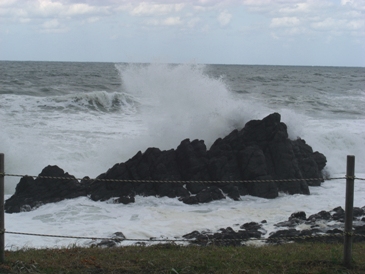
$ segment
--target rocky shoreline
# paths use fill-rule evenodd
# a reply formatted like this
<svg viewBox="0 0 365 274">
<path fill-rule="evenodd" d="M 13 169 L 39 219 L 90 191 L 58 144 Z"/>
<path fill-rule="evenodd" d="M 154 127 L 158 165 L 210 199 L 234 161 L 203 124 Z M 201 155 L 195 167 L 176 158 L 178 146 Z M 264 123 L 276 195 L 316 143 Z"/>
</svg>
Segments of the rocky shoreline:
<svg viewBox="0 0 365 274">
<path fill-rule="evenodd" d="M 191 245 L 208 246 L 206 245 L 229 246 L 240 246 L 252 244 L 252 240 L 256 241 L 259 240 L 261 244 L 279 244 L 291 242 L 295 242 L 299 243 L 308 242 L 343 243 L 343 236 L 345 213 L 343 207 L 337 207 L 329 211 L 321 211 L 307 217 L 304 211 L 295 212 L 285 221 L 280 222 L 274 225 L 278 229 L 268 234 L 264 227 L 266 221 L 264 220 L 259 223 L 255 222 L 251 222 L 240 225 L 236 224 L 231 227 L 222 228 L 214 232 L 209 230 L 199 231 L 195 230 L 190 233 L 175 238 L 177 244 L 181 243 L 179 239 L 186 241 Z M 365 206 L 361 208 L 354 206 L 353 217 L 353 234 L 354 232 L 353 242 L 361 242 L 365 241 Z M 112 235 L 111 239 L 91 243 L 94 245 L 104 247 L 112 247 L 117 246 L 126 238 L 122 232 L 117 232 Z M 150 240 L 160 240 L 163 242 L 164 239 L 151 238 Z M 141 242 L 139 244 L 146 244 Z"/>
<path fill-rule="evenodd" d="M 279 229 L 267 235 L 267 233 L 263 227 L 265 220 L 260 223 L 251 222 L 241 225 L 237 231 L 229 227 L 221 229 L 215 233 L 207 232 L 201 232 L 195 231 L 183 236 L 185 239 L 193 239 L 192 243 L 203 245 L 211 244 L 213 242 L 217 245 L 244 245 L 244 243 L 252 239 L 261 239 L 266 243 L 303 242 L 343 243 L 343 236 L 345 213 L 343 207 L 337 207 L 330 211 L 321 211 L 307 217 L 304 211 L 292 213 L 288 220 L 273 225 Z M 356 207 L 354 209 L 353 231 L 355 235 L 353 239 L 356 242 L 365 241 L 365 207 L 360 208 Z"/>
<path fill-rule="evenodd" d="M 86 196 L 95 201 L 104 201 L 112 199 L 117 203 L 133 203 L 136 195 L 174 198 L 178 197 L 181 202 L 188 204 L 208 203 L 214 200 L 229 198 L 239 201 L 241 196 L 249 195 L 271 199 L 276 198 L 280 192 L 310 195 L 309 186 L 319 186 L 323 180 L 323 173 L 327 159 L 321 152 L 313 152 L 312 148 L 302 139 L 291 140 L 288 138 L 287 127 L 281 120 L 280 113 L 273 113 L 260 120 L 251 120 L 240 130 L 234 130 L 224 138 L 218 138 L 208 150 L 203 140 L 183 140 L 176 149 L 162 151 L 157 148 L 148 148 L 143 154 L 140 150 L 134 157 L 123 163 L 116 164 L 106 172 L 98 176 L 94 181 L 86 177 L 79 182 L 76 178 L 57 166 L 46 166 L 36 179 L 28 176 L 22 177 L 16 188 L 15 192 L 5 203 L 5 210 L 8 214 L 32 210 L 43 204 L 52 203 L 82 196 Z M 232 183 L 207 183 L 213 181 L 235 181 Z M 164 183 L 164 181 L 179 181 L 179 183 Z M 191 181 L 200 181 L 201 183 L 191 183 Z M 242 183 L 236 181 L 251 181 Z"/>
</svg>

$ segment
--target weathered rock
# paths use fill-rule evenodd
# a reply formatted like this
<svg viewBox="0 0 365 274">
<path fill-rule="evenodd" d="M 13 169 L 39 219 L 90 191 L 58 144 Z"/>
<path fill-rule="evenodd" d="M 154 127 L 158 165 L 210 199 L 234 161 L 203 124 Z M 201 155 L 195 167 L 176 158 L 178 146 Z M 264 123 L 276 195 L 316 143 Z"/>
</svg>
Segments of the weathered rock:
<svg viewBox="0 0 365 274">
<path fill-rule="evenodd" d="M 258 230 L 262 228 L 260 224 L 252 222 L 253 223 L 247 223 L 241 226 L 241 230 L 236 231 L 230 227 L 224 228 L 219 229 L 218 232 L 213 233 L 208 231 L 198 232 L 199 231 L 194 231 L 188 234 L 182 236 L 183 238 L 191 240 L 191 243 L 201 245 L 203 246 L 208 245 L 213 245 L 211 244 L 222 246 L 236 246 L 243 245 L 245 241 L 254 238 L 259 240 L 264 233 Z"/>
<path fill-rule="evenodd" d="M 176 149 L 162 151 L 157 148 L 148 148 L 144 153 L 140 152 L 124 163 L 118 163 L 92 181 L 86 178 L 79 183 L 69 174 L 70 180 L 38 179 L 34 180 L 29 177 L 22 178 L 13 196 L 5 203 L 6 212 L 18 212 L 23 209 L 31 209 L 42 203 L 54 202 L 69 198 L 88 195 L 92 200 L 101 201 L 118 198 L 115 202 L 126 203 L 134 202 L 135 195 L 178 198 L 186 204 L 205 203 L 228 197 L 234 200 L 239 200 L 242 195 L 251 195 L 266 198 L 276 198 L 280 191 L 292 194 L 309 194 L 309 185 L 319 185 L 322 180 L 321 172 L 327 161 L 323 154 L 316 152 L 301 139 L 293 141 L 288 138 L 287 127 L 281 120 L 280 114 L 274 113 L 261 120 L 253 120 L 248 122 L 243 129 L 233 131 L 225 137 L 217 139 L 208 151 L 203 140 L 183 140 Z M 57 166 L 59 170 L 48 168 L 45 172 L 54 176 L 66 176 Z"/>
<path fill-rule="evenodd" d="M 338 207 L 329 211 L 323 210 L 306 218 L 306 213 L 303 211 L 299 211 L 292 214 L 288 219 L 275 225 L 279 230 L 273 232 L 266 236 L 266 231 L 262 226 L 267 221 L 262 221 L 261 224 L 254 222 L 244 224 L 240 226 L 240 230 L 236 231 L 230 227 L 220 229 L 214 233 L 210 231 L 194 231 L 181 237 L 192 241 L 193 244 L 204 245 L 214 244 L 219 245 L 244 245 L 246 241 L 254 239 L 266 242 L 272 244 L 277 244 L 289 242 L 314 242 L 343 243 L 343 234 L 344 224 L 339 220 L 332 219 L 332 216 L 342 212 L 342 207 Z M 365 207 L 362 208 L 354 207 L 354 221 L 353 225 L 354 231 L 354 242 L 361 242 L 365 241 L 365 221 L 363 216 L 365 215 Z M 237 224 L 233 226 L 239 226 Z"/>
<path fill-rule="evenodd" d="M 297 219 L 302 220 L 306 220 L 306 213 L 303 211 L 298 211 L 300 212 L 296 212 L 292 214 L 289 218 L 289 220 L 293 220 Z"/>
<path fill-rule="evenodd" d="M 330 211 L 324 211 L 324 210 L 310 216 L 306 220 L 306 214 L 302 211 L 294 213 L 288 218 L 288 221 L 284 221 L 274 225 L 281 228 L 286 227 L 289 229 L 282 229 L 275 232 L 270 235 L 267 241 L 270 243 L 278 243 L 291 241 L 300 242 L 306 241 L 317 242 L 338 243 L 343 242 L 343 234 L 344 226 L 343 221 L 345 212 L 342 207 L 337 207 Z M 365 214 L 364 208 L 354 207 L 354 221 L 353 225 L 354 229 L 354 241 L 358 242 L 365 241 L 365 220 L 363 217 Z M 310 228 L 302 230 L 298 230 L 298 225 L 306 224 Z"/>
<path fill-rule="evenodd" d="M 186 184 L 136 183 L 110 183 L 106 184 L 100 181 L 95 181 L 91 186 L 91 198 L 95 200 L 107 199 L 114 195 L 149 195 L 173 197 L 179 197 L 184 203 L 191 204 L 209 202 L 227 196 L 235 200 L 239 200 L 240 196 L 248 194 L 266 198 L 274 198 L 278 196 L 278 192 L 282 191 L 291 194 L 309 194 L 308 184 L 317 185 L 323 180 L 321 172 L 326 162 L 326 158 L 320 152 L 313 152 L 311 147 L 306 144 L 304 140 L 299 139 L 294 141 L 289 140 L 286 125 L 280 121 L 280 116 L 277 112 L 262 119 L 248 122 L 242 130 L 234 130 L 226 137 L 217 139 L 208 151 L 202 140 L 183 140 L 176 150 L 162 151 L 156 148 L 148 148 L 145 153 L 139 152 L 131 159 L 124 163 L 115 166 L 97 178 L 102 179 L 153 180 L 179 180 L 186 181 Z M 253 181 L 248 183 L 228 183 L 220 184 L 208 183 L 204 181 L 241 181 L 248 180 Z M 217 191 L 212 192 L 213 187 L 218 187 L 225 195 L 219 195 Z M 316 181 L 305 181 L 316 177 Z M 285 182 L 279 181 L 293 179 Z M 188 181 L 201 181 L 192 183 Z"/>
<path fill-rule="evenodd" d="M 341 207 L 337 207 L 333 209 L 332 212 L 335 212 L 332 215 L 333 220 L 340 221 L 340 222 L 344 222 L 345 216 L 345 212 L 343 208 Z"/>
<path fill-rule="evenodd" d="M 332 217 L 330 213 L 331 212 L 329 212 L 322 210 L 324 211 L 321 211 L 315 214 L 311 215 L 308 217 L 308 221 L 315 222 L 318 220 L 325 220 L 327 221 L 332 219 Z"/>
<path fill-rule="evenodd" d="M 321 173 L 326 164 L 326 159 L 323 154 L 317 152 L 313 152 L 312 148 L 307 145 L 305 141 L 301 139 L 296 139 L 298 140 L 293 141 L 293 150 L 296 156 L 300 170 L 304 179 L 311 179 L 306 181 L 309 186 L 319 186 L 321 183 L 323 181 L 315 178 L 322 178 Z"/>
<path fill-rule="evenodd" d="M 16 188 L 15 194 L 6 200 L 5 207 L 7 213 L 11 213 L 31 210 L 31 209 L 36 208 L 43 204 L 60 201 L 65 199 L 69 199 L 88 195 L 88 188 L 86 183 L 79 183 L 75 178 L 75 177 L 66 173 L 60 168 L 56 166 L 47 166 L 42 171 L 37 179 L 28 176 L 22 177 Z M 53 179 L 46 178 L 48 177 L 53 177 Z"/>
</svg>

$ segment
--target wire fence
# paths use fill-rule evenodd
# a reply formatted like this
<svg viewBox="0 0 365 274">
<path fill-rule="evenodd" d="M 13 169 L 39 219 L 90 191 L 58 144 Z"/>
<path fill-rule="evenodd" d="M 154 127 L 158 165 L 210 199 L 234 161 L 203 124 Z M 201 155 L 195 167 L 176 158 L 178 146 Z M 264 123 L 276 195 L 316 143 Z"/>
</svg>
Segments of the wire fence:
<svg viewBox="0 0 365 274">
<path fill-rule="evenodd" d="M 77 178 L 73 176 L 65 177 L 50 176 L 34 175 L 25 175 L 4 173 L 0 173 L 0 176 L 17 177 L 30 177 L 34 179 L 66 180 L 91 181 L 108 182 L 131 183 L 168 183 L 185 184 L 189 183 L 190 184 L 194 183 L 225 184 L 250 183 L 257 183 L 280 182 L 291 182 L 314 181 L 326 181 L 343 179 L 347 179 L 347 176 L 339 177 L 317 178 L 306 178 L 280 179 L 254 180 L 221 180 L 217 181 L 201 180 L 161 180 L 139 179 L 111 179 L 91 178 L 87 177 L 81 178 Z M 365 180 L 365 178 L 355 177 L 350 178 L 352 179 L 361 180 Z"/>
<path fill-rule="evenodd" d="M 4 258 L 5 242 L 4 237 L 5 233 L 19 235 L 43 237 L 50 237 L 92 240 L 92 241 L 101 240 L 102 242 L 95 244 L 98 246 L 103 244 L 114 246 L 119 242 L 129 241 L 142 244 L 148 242 L 159 242 L 168 243 L 185 242 L 189 244 L 208 245 L 241 245 L 245 242 L 254 240 L 261 241 L 268 243 L 278 243 L 292 241 L 309 241 L 321 239 L 335 239 L 338 243 L 340 237 L 343 237 L 344 255 L 344 265 L 350 269 L 352 262 L 352 242 L 356 239 L 365 240 L 365 231 L 353 229 L 353 214 L 354 184 L 355 180 L 365 181 L 364 178 L 355 177 L 355 156 L 351 155 L 347 155 L 347 162 L 346 175 L 341 177 L 331 178 L 315 178 L 256 180 L 194 181 L 156 180 L 128 180 L 95 178 L 91 180 L 89 177 L 77 178 L 71 175 L 67 175 L 63 177 L 43 176 L 39 175 L 35 176 L 24 175 L 5 173 L 4 164 L 4 154 L 0 153 L 0 236 L 0 262 L 4 262 Z M 277 234 L 271 234 L 268 238 L 261 237 L 264 233 L 259 233 L 254 236 L 248 234 L 249 237 L 238 234 L 225 235 L 217 233 L 212 235 L 206 234 L 187 235 L 172 239 L 165 238 L 161 239 L 154 237 L 147 239 L 128 239 L 121 233 L 116 232 L 114 237 L 93 237 L 62 235 L 43 234 L 11 231 L 6 231 L 4 225 L 4 176 L 29 177 L 37 179 L 66 180 L 77 180 L 81 182 L 90 181 L 129 183 L 131 182 L 142 183 L 167 183 L 186 184 L 190 183 L 211 184 L 226 184 L 249 183 L 276 182 L 317 181 L 346 179 L 345 213 L 344 218 L 344 227 L 343 231 L 336 229 L 332 231 L 317 231 L 309 230 L 307 233 L 297 232 L 293 236 Z"/>
<path fill-rule="evenodd" d="M 0 234 L 4 233 L 18 235 L 42 237 L 65 238 L 71 239 L 113 241 L 117 240 L 119 242 L 123 241 L 126 242 L 170 242 L 174 243 L 178 242 L 197 243 L 202 243 L 229 242 L 260 241 L 266 241 L 287 240 L 285 241 L 302 240 L 324 238 L 343 237 L 345 233 L 320 234 L 289 237 L 258 238 L 240 239 L 221 239 L 209 238 L 209 235 L 204 235 L 207 239 L 157 239 L 153 237 L 149 239 L 135 238 L 136 239 L 130 238 L 106 237 L 84 236 L 58 235 L 9 231 L 5 231 L 0 231 Z M 349 176 L 336 177 L 295 179 L 263 180 L 251 180 L 205 181 L 197 181 L 195 180 L 191 181 L 169 180 L 132 180 L 110 179 L 88 178 L 89 177 L 80 178 L 76 178 L 72 176 L 67 177 L 26 175 L 4 173 L 0 173 L 0 176 L 19 177 L 30 177 L 34 179 L 65 180 L 92 181 L 110 182 L 129 183 L 180 183 L 210 183 L 214 184 L 251 183 L 283 182 L 308 181 L 317 181 L 319 180 L 324 181 L 348 179 Z M 354 236 L 365 239 L 365 235 L 351 233 L 351 236 Z M 353 176 L 349 179 L 358 180 L 365 180 L 364 178 Z"/>
<path fill-rule="evenodd" d="M 236 238 L 220 239 L 209 237 L 212 235 L 202 235 L 204 238 L 181 239 L 157 239 L 153 237 L 149 239 L 139 238 L 127 238 L 115 236 L 113 237 L 72 236 L 68 235 L 54 235 L 50 234 L 28 233 L 24 232 L 4 231 L 5 233 L 10 234 L 41 237 L 64 238 L 70 239 L 89 240 L 95 241 L 97 240 L 117 242 L 133 242 L 137 243 L 146 242 L 174 243 L 179 242 L 183 242 L 193 244 L 202 244 L 228 242 L 226 243 L 235 242 L 249 242 L 254 241 L 269 242 L 275 242 L 280 240 L 285 241 L 306 240 L 310 240 L 332 238 L 343 238 L 343 236 L 347 234 L 353 237 L 364 238 L 365 241 L 365 234 L 347 233 L 315 234 L 316 235 L 289 236 L 287 237 L 282 236 L 278 236 L 263 238 Z"/>
</svg>

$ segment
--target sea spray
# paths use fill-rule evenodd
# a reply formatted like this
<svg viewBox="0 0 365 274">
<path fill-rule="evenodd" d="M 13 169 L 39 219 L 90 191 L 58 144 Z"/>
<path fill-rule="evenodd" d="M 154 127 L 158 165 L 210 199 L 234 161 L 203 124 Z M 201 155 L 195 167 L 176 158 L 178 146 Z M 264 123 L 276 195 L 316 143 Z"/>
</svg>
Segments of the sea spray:
<svg viewBox="0 0 365 274">
<path fill-rule="evenodd" d="M 206 140 L 208 146 L 215 139 L 223 136 L 233 128 L 239 128 L 252 119 L 261 119 L 273 112 L 279 112 L 287 125 L 290 138 L 303 137 L 312 148 L 325 154 L 328 161 L 327 165 L 333 175 L 345 176 L 346 154 L 356 155 L 355 176 L 365 178 L 365 147 L 364 68 L 203 65 L 191 64 L 177 65 L 149 64 L 145 65 L 127 64 L 24 62 L 0 62 L 8 73 L 0 75 L 0 152 L 5 153 L 5 169 L 7 173 L 36 175 L 48 164 L 58 165 L 66 171 L 78 177 L 98 175 L 117 163 L 126 161 L 139 150 L 144 151 L 149 145 L 163 149 L 174 148 L 185 138 Z M 344 205 L 345 180 L 325 181 L 321 187 L 310 187 L 311 195 L 282 195 L 278 198 L 271 200 L 243 195 L 242 201 L 225 200 L 193 206 L 184 204 L 176 199 L 148 197 L 137 197 L 135 204 L 125 205 L 91 201 L 85 197 L 42 206 L 35 211 L 6 215 L 6 231 L 18 231 L 24 227 L 24 232 L 45 233 L 80 236 L 108 237 L 120 230 L 129 238 L 174 237 L 196 230 L 210 229 L 214 231 L 220 228 L 248 222 L 267 220 L 265 228 L 269 232 L 275 229 L 272 224 L 285 220 L 295 211 L 304 210 L 308 215 Z M 91 241 L 13 235 L 7 234 L 6 241 L 7 249 L 26 247 L 58 247 L 73 244 L 87 245 Z M 355 206 L 364 206 L 365 184 L 355 181 Z M 12 193 L 19 178 L 5 177 L 7 193 Z M 141 86 L 146 90 L 142 91 L 134 88 Z M 116 99 L 121 103 L 112 103 Z"/>
<path fill-rule="evenodd" d="M 328 69 L 318 68 L 314 71 L 304 68 L 245 66 L 223 66 L 188 64 L 173 65 L 165 64 L 118 64 L 112 65 L 89 64 L 79 65 L 53 63 L 43 70 L 38 65 L 39 75 L 36 79 L 18 79 L 22 81 L 33 83 L 31 87 L 27 84 L 17 85 L 11 93 L 0 94 L 0 119 L 2 128 L 0 148 L 5 155 L 7 172 L 12 173 L 36 175 L 48 164 L 57 165 L 78 177 L 88 176 L 95 177 L 116 163 L 126 161 L 138 152 L 153 146 L 162 149 L 176 148 L 183 139 L 203 139 L 208 147 L 219 137 L 223 137 L 235 128 L 241 129 L 248 120 L 262 118 L 273 112 L 281 113 L 283 122 L 287 124 L 290 138 L 302 137 L 316 150 L 323 152 L 327 156 L 329 173 L 343 173 L 346 154 L 356 155 L 356 167 L 365 167 L 365 154 L 364 113 L 362 109 L 363 91 L 355 86 L 357 82 L 351 82 L 351 89 L 344 90 L 349 79 L 339 77 L 327 82 L 325 76 L 315 75 L 315 71 Z M 7 178 L 6 193 L 13 193 L 18 178 Z M 52 92 L 47 93 L 44 88 L 48 80 L 50 86 L 54 85 L 55 70 L 59 72 L 57 87 L 53 86 Z M 31 70 L 32 63 L 26 63 L 20 68 Z M 336 81 L 336 86 L 331 93 L 331 81 Z M 48 68 L 54 66 L 52 75 L 48 75 Z M 306 84 L 301 84 L 301 78 L 305 79 Z"/>
<path fill-rule="evenodd" d="M 265 114 L 264 106 L 259 106 L 252 102 L 247 102 L 238 98 L 235 93 L 231 91 L 228 85 L 223 81 L 222 77 L 216 78 L 209 77 L 205 72 L 205 66 L 186 64 L 179 65 L 159 64 L 140 65 L 131 64 L 127 66 L 118 66 L 122 80 L 123 91 L 133 95 L 140 104 L 140 120 L 146 124 L 147 131 L 146 138 L 146 146 L 156 146 L 163 149 L 176 147 L 182 139 L 188 138 L 193 139 L 201 139 L 205 141 L 208 147 L 219 137 L 223 137 L 234 129 L 243 127 L 246 122 L 253 118 L 259 118 L 259 114 Z"/>
</svg>

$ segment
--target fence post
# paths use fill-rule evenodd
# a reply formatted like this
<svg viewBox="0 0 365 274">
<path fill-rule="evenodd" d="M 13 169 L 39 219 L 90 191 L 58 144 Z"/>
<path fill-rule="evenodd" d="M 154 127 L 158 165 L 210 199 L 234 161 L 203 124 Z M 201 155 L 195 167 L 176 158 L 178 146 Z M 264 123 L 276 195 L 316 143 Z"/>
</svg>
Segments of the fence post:
<svg viewBox="0 0 365 274">
<path fill-rule="evenodd" d="M 4 167 L 4 154 L 0 152 L 0 263 L 4 263 L 5 259 L 5 233 L 4 214 L 4 172 L 5 174 Z"/>
<path fill-rule="evenodd" d="M 349 268 L 351 267 L 352 263 L 352 246 L 353 234 L 352 230 L 353 216 L 353 211 L 354 189 L 354 185 L 355 163 L 355 156 L 351 155 L 347 155 L 347 160 L 346 185 L 346 191 L 345 212 L 345 216 L 344 239 L 344 265 Z"/>
</svg>

